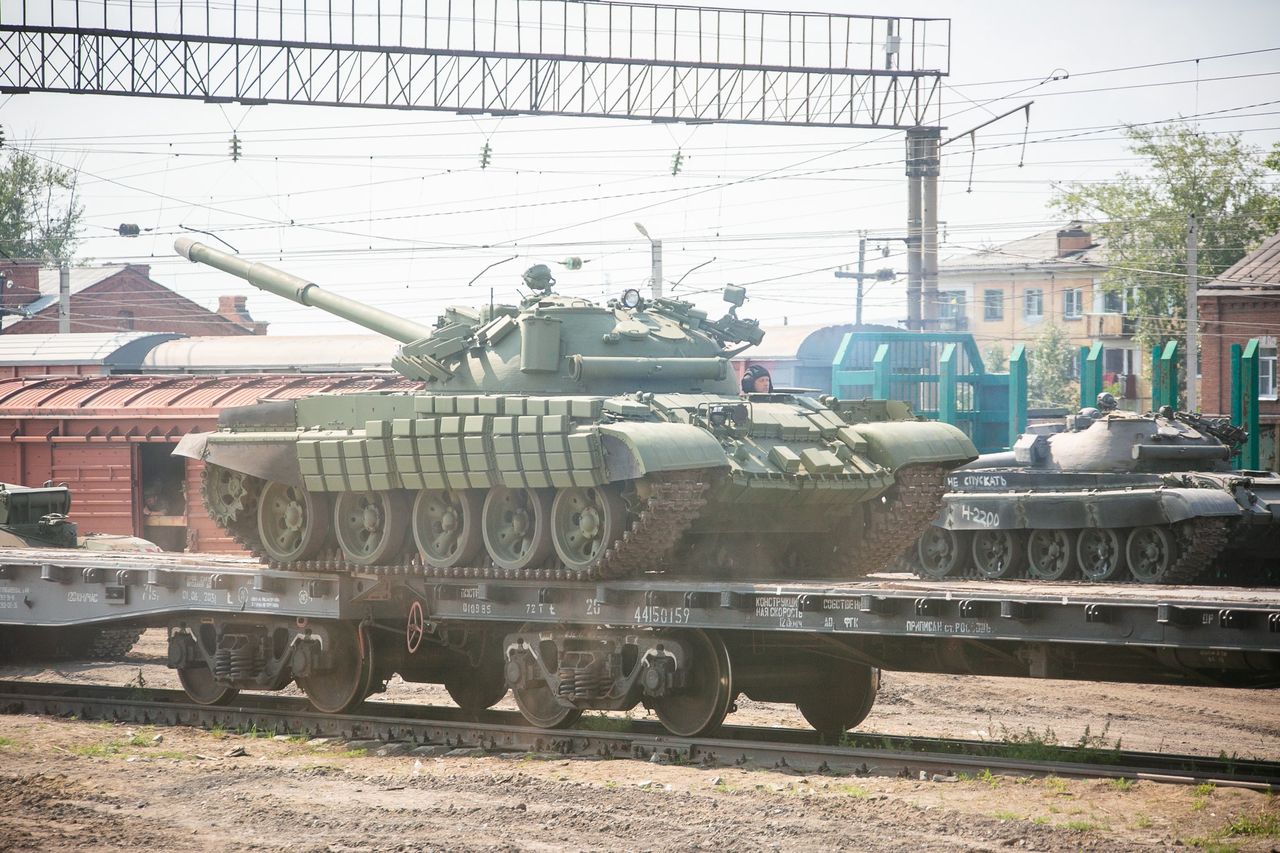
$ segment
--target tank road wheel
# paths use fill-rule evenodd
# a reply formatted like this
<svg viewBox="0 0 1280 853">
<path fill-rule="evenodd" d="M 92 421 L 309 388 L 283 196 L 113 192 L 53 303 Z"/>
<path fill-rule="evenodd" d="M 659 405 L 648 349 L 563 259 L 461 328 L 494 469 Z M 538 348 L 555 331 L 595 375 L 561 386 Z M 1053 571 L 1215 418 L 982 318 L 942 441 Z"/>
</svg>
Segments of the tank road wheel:
<svg viewBox="0 0 1280 853">
<path fill-rule="evenodd" d="M 706 734 L 718 728 L 727 714 L 733 699 L 731 668 L 728 653 L 720 637 L 701 630 L 692 630 L 680 633 L 679 638 L 688 645 L 690 665 L 683 688 L 678 692 L 650 700 L 649 703 L 666 729 L 677 736 L 690 737 Z"/>
<path fill-rule="evenodd" d="M 1077 544 L 1077 555 L 1082 576 L 1087 580 L 1097 582 L 1110 580 L 1119 576 L 1125 569 L 1125 556 L 1122 537 L 1113 528 L 1086 528 L 1080 532 Z"/>
<path fill-rule="evenodd" d="M 418 493 L 413 506 L 412 525 L 414 541 L 426 564 L 438 568 L 449 568 L 466 564 L 474 559 L 483 545 L 483 539 L 480 521 L 482 512 L 483 498 L 477 490 L 461 490 L 428 489 Z"/>
<path fill-rule="evenodd" d="M 841 662 L 832 666 L 822 685 L 797 699 L 796 704 L 804 719 L 829 742 L 836 743 L 846 731 L 854 728 L 868 716 L 874 704 L 880 681 L 880 670 L 865 665 L 849 662 Z"/>
<path fill-rule="evenodd" d="M 1125 554 L 1129 570 L 1135 579 L 1143 583 L 1162 583 L 1178 560 L 1178 545 L 1169 528 L 1154 526 L 1135 527 L 1129 534 L 1125 549 Z"/>
<path fill-rule="evenodd" d="M 1057 529 L 1057 530 L 1033 530 L 1028 539 L 1028 573 L 1030 577 L 1042 580 L 1054 581 L 1073 576 L 1076 572 L 1077 560 L 1075 535 L 1074 531 Z"/>
<path fill-rule="evenodd" d="M 193 702 L 202 705 L 224 705 L 238 694 L 238 689 L 217 682 L 206 665 L 180 668 L 177 672 L 180 683 L 184 691 Z"/>
<path fill-rule="evenodd" d="M 922 577 L 934 579 L 961 575 L 970 562 L 971 554 L 971 545 L 968 532 L 952 530 L 930 525 L 916 542 L 916 553 L 919 573 Z"/>
<path fill-rule="evenodd" d="M 976 531 L 973 536 L 972 553 L 975 567 L 979 576 L 986 579 L 996 579 L 1018 577 L 1024 573 L 1026 566 L 1026 548 L 1019 531 L 994 529 Z"/>
<path fill-rule="evenodd" d="M 559 489 L 551 506 L 552 536 L 556 553 L 567 568 L 576 572 L 593 569 L 612 544 L 621 538 L 625 529 L 625 506 L 617 489 L 611 486 L 565 488 Z"/>
<path fill-rule="evenodd" d="M 389 491 L 370 491 L 366 492 L 344 492 L 339 495 L 334 506 L 334 526 L 337 540 L 345 558 L 350 562 L 359 565 L 379 565 L 395 561 L 401 557 L 409 524 L 409 510 L 406 498 L 402 493 Z"/>
<path fill-rule="evenodd" d="M 355 624 L 337 621 L 328 626 L 329 647 L 325 649 L 330 667 L 322 670 L 317 667 L 309 674 L 295 679 L 316 711 L 334 714 L 346 712 L 362 702 L 371 693 L 375 668 L 373 646 L 366 632 Z"/>
<path fill-rule="evenodd" d="M 309 492 L 299 487 L 271 481 L 263 490 L 258 506 L 258 524 L 263 550 L 270 559 L 286 563 L 308 558 L 316 554 L 325 545 L 330 529 L 330 500 L 327 494 Z"/>
<path fill-rule="evenodd" d="M 550 555 L 553 549 L 550 518 L 551 514 L 551 498 L 545 490 L 533 489 L 514 489 L 500 486 L 491 489 L 485 500 L 482 513 L 483 539 L 489 554 L 498 568 L 509 570 L 521 570 L 538 565 Z"/>
</svg>

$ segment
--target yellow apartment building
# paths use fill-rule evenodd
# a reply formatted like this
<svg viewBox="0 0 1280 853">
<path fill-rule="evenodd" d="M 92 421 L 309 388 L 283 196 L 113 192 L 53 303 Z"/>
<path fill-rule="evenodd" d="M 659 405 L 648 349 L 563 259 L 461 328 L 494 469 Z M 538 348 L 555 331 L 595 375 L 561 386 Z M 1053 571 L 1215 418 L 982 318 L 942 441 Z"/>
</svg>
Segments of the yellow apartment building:
<svg viewBox="0 0 1280 853">
<path fill-rule="evenodd" d="M 1056 321 L 1075 346 L 1088 346 L 1097 340 L 1103 344 L 1104 384 L 1120 393 L 1129 408 L 1144 408 L 1149 402 L 1149 390 L 1141 380 L 1144 360 L 1133 342 L 1125 294 L 1104 292 L 1101 283 L 1106 247 L 1095 241 L 1083 223 L 1071 222 L 1062 227 L 968 254 L 956 254 L 939 261 L 939 330 L 972 333 L 982 353 L 998 348 L 1007 356 L 1017 342 L 1031 349 L 1045 324 Z"/>
</svg>

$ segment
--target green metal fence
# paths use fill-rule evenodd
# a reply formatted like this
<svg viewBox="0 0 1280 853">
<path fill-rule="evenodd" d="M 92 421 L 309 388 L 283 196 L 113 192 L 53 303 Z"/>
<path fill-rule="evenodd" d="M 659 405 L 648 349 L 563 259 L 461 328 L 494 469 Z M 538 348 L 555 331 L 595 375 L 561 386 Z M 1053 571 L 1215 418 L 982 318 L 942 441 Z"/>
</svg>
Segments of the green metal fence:
<svg viewBox="0 0 1280 853">
<path fill-rule="evenodd" d="M 1027 425 L 1027 369 L 1025 348 L 1019 344 L 1011 352 L 1008 373 L 988 373 L 972 335 L 964 333 L 854 332 L 846 334 L 832 364 L 832 393 L 841 398 L 897 399 L 910 403 L 917 414 L 956 425 L 969 435 L 981 453 L 1007 449 Z"/>
</svg>

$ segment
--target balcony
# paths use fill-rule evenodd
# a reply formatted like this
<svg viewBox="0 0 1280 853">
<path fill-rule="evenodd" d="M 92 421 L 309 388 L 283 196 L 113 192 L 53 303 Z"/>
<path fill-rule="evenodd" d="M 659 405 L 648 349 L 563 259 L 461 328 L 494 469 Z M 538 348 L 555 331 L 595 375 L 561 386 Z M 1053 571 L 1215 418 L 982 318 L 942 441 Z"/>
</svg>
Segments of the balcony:
<svg viewBox="0 0 1280 853">
<path fill-rule="evenodd" d="M 1095 339 L 1120 338 L 1130 338 L 1133 333 L 1133 322 L 1127 317 L 1120 314 L 1085 314 L 1087 336 Z"/>
<path fill-rule="evenodd" d="M 964 332 L 969 330 L 969 322 L 967 314 L 961 314 L 939 317 L 937 321 L 937 330 L 944 332 Z"/>
</svg>

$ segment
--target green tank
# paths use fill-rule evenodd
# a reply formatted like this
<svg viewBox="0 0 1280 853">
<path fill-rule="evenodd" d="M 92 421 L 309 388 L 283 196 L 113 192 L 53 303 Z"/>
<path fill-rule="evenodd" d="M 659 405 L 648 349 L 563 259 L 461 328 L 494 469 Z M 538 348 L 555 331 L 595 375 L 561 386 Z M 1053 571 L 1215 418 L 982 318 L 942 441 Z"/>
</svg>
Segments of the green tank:
<svg viewBox="0 0 1280 853">
<path fill-rule="evenodd" d="M 633 289 L 604 305 L 554 293 L 549 268 L 534 266 L 523 277 L 528 292 L 517 305 L 449 309 L 430 326 L 335 294 L 293 275 L 180 238 L 176 251 L 302 305 L 313 306 L 401 342 L 391 366 L 423 387 L 414 393 L 327 394 L 223 410 L 216 432 L 186 436 L 175 452 L 205 462 L 204 499 L 212 518 L 267 563 L 307 570 L 381 569 L 467 577 L 584 579 L 625 577 L 650 572 L 706 577 L 852 577 L 886 566 L 922 531 L 939 509 L 947 471 L 976 457 L 976 449 L 960 429 L 914 418 L 906 404 L 778 392 L 742 394 L 729 360 L 764 337 L 757 323 L 736 316 L 746 291 L 727 286 L 728 313 L 715 321 L 686 300 L 644 299 Z"/>
</svg>

